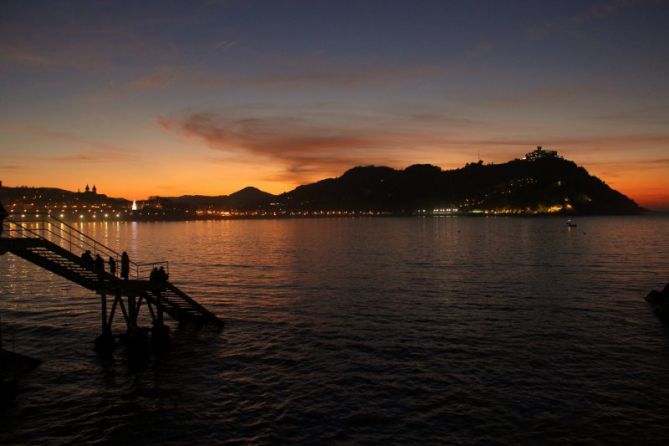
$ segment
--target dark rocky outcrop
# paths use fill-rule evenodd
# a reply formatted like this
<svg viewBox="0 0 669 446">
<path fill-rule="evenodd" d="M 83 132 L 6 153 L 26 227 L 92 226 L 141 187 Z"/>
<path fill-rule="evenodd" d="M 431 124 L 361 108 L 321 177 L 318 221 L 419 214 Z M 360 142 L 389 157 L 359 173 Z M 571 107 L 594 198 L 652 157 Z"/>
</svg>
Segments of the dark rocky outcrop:
<svg viewBox="0 0 669 446">
<path fill-rule="evenodd" d="M 651 306 L 653 310 L 657 317 L 661 319 L 665 323 L 669 323 L 669 282 L 662 291 L 653 290 L 644 298 Z"/>
</svg>

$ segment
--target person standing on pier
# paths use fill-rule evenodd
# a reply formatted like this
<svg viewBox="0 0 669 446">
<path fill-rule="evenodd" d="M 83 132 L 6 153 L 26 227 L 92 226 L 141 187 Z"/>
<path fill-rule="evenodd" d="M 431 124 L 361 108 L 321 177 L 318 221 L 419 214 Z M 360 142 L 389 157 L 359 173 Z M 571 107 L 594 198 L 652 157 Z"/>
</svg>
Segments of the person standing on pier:
<svg viewBox="0 0 669 446">
<path fill-rule="evenodd" d="M 2 236 L 3 230 L 4 219 L 9 215 L 0 201 L 0 236 Z"/>
<path fill-rule="evenodd" d="M 130 261 L 127 252 L 124 251 L 122 254 L 121 261 L 121 277 L 126 280 L 128 280 L 129 274 Z"/>
<path fill-rule="evenodd" d="M 95 266 L 95 263 L 90 250 L 86 250 L 81 256 L 82 261 L 85 267 L 90 270 L 94 270 Z"/>
<path fill-rule="evenodd" d="M 102 257 L 98 254 L 97 253 L 95 260 L 95 271 L 97 274 L 100 281 L 101 282 L 103 282 L 104 278 L 105 268 L 105 263 Z"/>
<path fill-rule="evenodd" d="M 114 276 L 116 276 L 117 269 L 116 262 L 114 258 L 110 256 L 108 261 L 109 263 L 110 273 Z"/>
<path fill-rule="evenodd" d="M 157 277 L 158 277 L 160 282 L 163 283 L 163 284 L 168 282 L 169 276 L 169 275 L 165 270 L 163 266 L 161 266 L 158 271 Z"/>
</svg>

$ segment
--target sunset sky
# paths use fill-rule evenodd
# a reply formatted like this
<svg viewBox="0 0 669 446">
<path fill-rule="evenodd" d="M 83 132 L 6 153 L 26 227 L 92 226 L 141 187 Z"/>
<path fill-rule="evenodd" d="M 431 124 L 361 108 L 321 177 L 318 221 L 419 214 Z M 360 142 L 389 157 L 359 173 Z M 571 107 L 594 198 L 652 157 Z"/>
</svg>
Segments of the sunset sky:
<svg viewBox="0 0 669 446">
<path fill-rule="evenodd" d="M 353 165 L 376 164 L 403 167 L 416 163 L 432 163 L 448 169 L 473 161 L 502 162 L 518 157 L 540 145 L 556 150 L 648 208 L 669 209 L 669 3 L 665 0 L 534 1 L 250 0 L 129 2 L 4 0 L 0 5 L 0 179 L 6 185 L 54 186 L 74 190 L 89 183 L 108 195 L 139 199 L 152 195 L 228 194 L 250 184 L 276 194 L 324 177 L 338 176 Z"/>
</svg>

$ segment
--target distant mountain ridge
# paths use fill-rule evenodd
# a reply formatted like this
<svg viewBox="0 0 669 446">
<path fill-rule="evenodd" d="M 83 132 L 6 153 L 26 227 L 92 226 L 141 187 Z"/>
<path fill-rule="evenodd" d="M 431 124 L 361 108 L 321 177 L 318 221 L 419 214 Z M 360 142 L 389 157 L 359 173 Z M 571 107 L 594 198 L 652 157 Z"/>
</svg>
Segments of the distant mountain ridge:
<svg viewBox="0 0 669 446">
<path fill-rule="evenodd" d="M 523 158 L 500 164 L 471 163 L 459 169 L 443 170 L 437 166 L 426 164 L 416 164 L 400 170 L 382 166 L 360 166 L 352 168 L 339 177 L 326 179 L 310 184 L 300 186 L 291 191 L 278 195 L 269 194 L 254 188 L 246 188 L 229 196 L 211 197 L 176 197 L 171 199 L 197 206 L 208 205 L 212 207 L 223 206 L 240 210 L 286 210 L 291 211 L 338 210 L 359 211 L 372 210 L 395 214 L 410 214 L 425 210 L 431 211 L 439 208 L 456 209 L 460 212 L 495 211 L 501 213 L 545 213 L 562 212 L 578 214 L 639 214 L 643 209 L 630 198 L 613 189 L 572 161 L 560 157 L 557 152 L 544 150 L 540 147 Z"/>
<path fill-rule="evenodd" d="M 489 212 L 507 214 L 567 213 L 574 214 L 636 214 L 644 211 L 639 205 L 572 161 L 564 159 L 554 151 L 547 151 L 540 147 L 522 158 L 499 164 L 470 163 L 461 168 L 450 170 L 427 164 L 416 164 L 401 170 L 383 166 L 356 166 L 339 176 L 300 186 L 291 191 L 276 196 L 253 187 L 247 187 L 229 195 L 210 196 L 198 195 L 187 195 L 172 197 L 152 197 L 146 201 L 146 205 L 191 215 L 197 210 L 260 212 L 270 215 L 289 215 L 293 212 L 344 211 L 364 212 L 371 211 L 401 215 L 432 213 L 445 210 L 449 212 L 468 213 Z M 81 202 L 101 200 L 120 206 L 129 206 L 128 200 L 111 198 L 103 194 L 71 192 L 52 188 L 4 188 L 0 189 L 0 199 L 14 201 L 27 194 L 31 197 L 48 197 L 52 201 L 76 200 Z"/>
<path fill-rule="evenodd" d="M 173 202 L 191 206 L 197 208 L 217 208 L 240 209 L 251 209 L 268 205 L 276 198 L 276 195 L 262 191 L 254 187 L 249 186 L 242 189 L 229 195 L 212 196 L 196 195 L 187 195 L 175 197 L 159 197 Z"/>
</svg>

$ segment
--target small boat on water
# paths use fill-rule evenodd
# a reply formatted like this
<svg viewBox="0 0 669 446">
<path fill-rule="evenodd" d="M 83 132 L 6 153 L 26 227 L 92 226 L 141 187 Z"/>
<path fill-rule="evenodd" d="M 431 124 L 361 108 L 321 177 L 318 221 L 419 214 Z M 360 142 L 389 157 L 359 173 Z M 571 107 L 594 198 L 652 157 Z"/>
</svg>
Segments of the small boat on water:
<svg viewBox="0 0 669 446">
<path fill-rule="evenodd" d="M 568 222 L 566 223 L 567 227 L 577 227 L 577 224 L 575 223 L 570 219 L 566 221 Z"/>
</svg>

